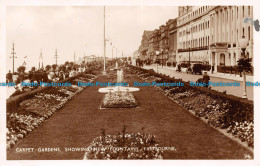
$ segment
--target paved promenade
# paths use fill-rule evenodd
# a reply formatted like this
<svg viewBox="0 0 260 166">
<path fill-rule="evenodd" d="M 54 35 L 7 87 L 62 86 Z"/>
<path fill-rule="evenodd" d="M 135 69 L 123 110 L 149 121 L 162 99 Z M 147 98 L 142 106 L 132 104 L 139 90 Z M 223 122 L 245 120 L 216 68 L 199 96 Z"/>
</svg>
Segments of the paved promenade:
<svg viewBox="0 0 260 166">
<path fill-rule="evenodd" d="M 240 97 L 242 97 L 243 93 L 243 82 L 230 79 L 221 78 L 212 76 L 210 76 L 210 81 L 213 82 L 221 82 L 225 83 L 228 82 L 235 82 L 240 83 L 240 86 L 211 86 L 212 89 L 222 92 L 225 90 L 227 91 L 227 94 L 231 94 Z M 176 72 L 176 70 L 167 68 L 168 67 L 163 67 L 163 69 L 160 65 L 158 68 L 159 73 L 165 74 L 171 76 L 171 77 L 180 78 L 185 81 L 190 81 L 195 82 L 200 78 L 202 78 L 202 75 L 188 74 L 185 72 Z M 249 101 L 254 99 L 253 94 L 253 89 L 255 89 L 251 86 L 247 86 L 247 93 Z M 156 73 L 157 71 L 157 67 L 156 65 L 152 65 L 150 66 L 145 66 L 142 68 L 149 69 L 153 69 Z"/>
</svg>

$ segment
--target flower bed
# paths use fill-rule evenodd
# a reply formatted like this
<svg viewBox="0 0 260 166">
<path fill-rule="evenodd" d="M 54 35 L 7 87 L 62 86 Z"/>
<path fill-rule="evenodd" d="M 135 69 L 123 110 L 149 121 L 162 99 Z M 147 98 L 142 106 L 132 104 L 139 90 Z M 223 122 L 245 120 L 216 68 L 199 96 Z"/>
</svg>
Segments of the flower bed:
<svg viewBox="0 0 260 166">
<path fill-rule="evenodd" d="M 17 141 L 25 137 L 29 133 L 44 122 L 48 118 L 59 109 L 64 106 L 64 104 L 74 96 L 84 89 L 75 85 L 71 85 L 73 86 L 69 86 L 53 87 L 45 88 L 44 91 L 34 94 L 19 102 L 17 109 L 13 109 L 7 110 L 7 148 L 13 147 Z"/>
<path fill-rule="evenodd" d="M 72 83 L 76 85 L 79 83 L 77 82 L 84 82 L 82 83 L 93 82 L 96 78 L 97 76 L 93 74 L 82 74 L 82 75 L 74 80 L 73 81 Z"/>
<path fill-rule="evenodd" d="M 142 79 L 149 82 L 155 82 L 159 83 L 166 82 L 177 82 L 181 81 L 185 86 L 174 87 L 156 86 L 153 87 L 163 92 L 166 96 L 170 98 L 188 110 L 193 111 L 196 116 L 205 118 L 209 124 L 215 127 L 219 128 L 224 129 L 229 133 L 238 138 L 243 142 L 245 141 L 249 147 L 254 147 L 254 128 L 253 105 L 253 101 L 247 101 L 231 95 L 227 95 L 213 90 L 202 87 L 191 87 L 188 83 L 178 79 L 171 78 L 161 74 L 155 73 L 151 71 L 134 67 L 133 68 L 134 72 Z"/>
<path fill-rule="evenodd" d="M 163 154 L 164 150 L 161 148 L 159 148 L 159 145 L 155 139 L 155 136 L 144 133 L 125 133 L 125 128 L 124 128 L 122 133 L 120 133 L 113 135 L 106 135 L 104 129 L 101 129 L 101 131 L 102 135 L 94 139 L 92 143 L 87 147 L 87 151 L 84 155 L 84 160 L 91 159 L 163 159 Z M 173 151 L 177 150 L 173 148 Z"/>
<path fill-rule="evenodd" d="M 119 91 L 115 92 L 112 93 L 110 92 L 106 94 L 102 102 L 101 107 L 102 108 L 128 108 L 137 107 L 138 105 L 132 93 L 128 92 L 124 92 Z"/>
</svg>

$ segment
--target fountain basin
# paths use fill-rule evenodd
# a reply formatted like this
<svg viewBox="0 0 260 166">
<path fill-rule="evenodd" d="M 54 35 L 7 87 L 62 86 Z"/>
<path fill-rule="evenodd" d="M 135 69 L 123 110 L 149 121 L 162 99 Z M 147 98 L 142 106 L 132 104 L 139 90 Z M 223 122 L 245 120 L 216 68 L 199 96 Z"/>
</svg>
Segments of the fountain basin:
<svg viewBox="0 0 260 166">
<path fill-rule="evenodd" d="M 98 89 L 98 92 L 103 93 L 104 93 L 113 92 L 111 93 L 118 91 L 124 91 L 133 92 L 140 91 L 140 90 L 139 88 L 131 87 L 116 86 L 115 87 L 111 87 L 101 88 Z"/>
</svg>

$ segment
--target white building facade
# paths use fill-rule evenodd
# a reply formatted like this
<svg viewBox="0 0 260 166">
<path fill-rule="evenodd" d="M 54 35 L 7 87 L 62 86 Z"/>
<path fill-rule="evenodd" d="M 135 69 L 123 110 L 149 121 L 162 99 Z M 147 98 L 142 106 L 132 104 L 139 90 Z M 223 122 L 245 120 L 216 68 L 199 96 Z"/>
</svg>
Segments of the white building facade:
<svg viewBox="0 0 260 166">
<path fill-rule="evenodd" d="M 246 55 L 253 59 L 253 26 L 249 20 L 246 24 L 244 20 L 247 18 L 253 18 L 253 6 L 197 6 L 195 7 L 191 6 L 186 7 L 179 7 L 179 16 L 177 22 L 177 26 L 178 30 L 177 34 L 178 46 L 177 44 L 178 50 L 177 61 L 198 61 L 207 63 L 212 66 L 214 66 L 214 71 L 217 72 L 222 67 L 235 66 L 237 62 L 241 55 L 241 48 L 239 47 L 238 40 L 244 36 L 249 42 L 246 51 Z"/>
</svg>

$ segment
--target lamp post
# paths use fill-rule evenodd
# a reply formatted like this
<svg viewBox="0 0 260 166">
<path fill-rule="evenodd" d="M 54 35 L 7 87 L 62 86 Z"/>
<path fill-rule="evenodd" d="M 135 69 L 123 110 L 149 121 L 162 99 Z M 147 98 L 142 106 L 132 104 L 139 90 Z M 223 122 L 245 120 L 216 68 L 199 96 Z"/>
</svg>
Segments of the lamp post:
<svg viewBox="0 0 260 166">
<path fill-rule="evenodd" d="M 248 44 L 248 40 L 244 37 L 246 36 L 242 36 L 242 38 L 238 40 L 239 45 L 242 51 L 242 58 L 245 58 L 245 51 Z M 243 94 L 242 98 L 247 99 L 246 83 L 246 76 L 245 69 L 242 65 L 243 69 Z"/>
<path fill-rule="evenodd" d="M 163 53 L 164 53 L 163 49 L 161 49 L 162 59 L 162 69 L 163 67 Z"/>
<path fill-rule="evenodd" d="M 159 51 L 156 51 L 157 61 L 156 59 L 157 65 L 157 73 L 159 73 L 158 70 L 158 61 Z"/>
<path fill-rule="evenodd" d="M 189 66 L 190 64 L 190 42 L 189 44 Z M 189 35 L 190 33 L 190 31 L 187 31 L 186 34 Z M 188 40 L 188 35 L 187 38 Z"/>
<path fill-rule="evenodd" d="M 112 58 L 111 65 L 113 65 L 113 52 L 114 48 L 116 48 L 114 45 L 112 48 Z"/>
<path fill-rule="evenodd" d="M 12 56 L 9 58 L 13 58 L 13 75 L 14 73 L 14 59 L 17 58 L 15 55 L 16 54 L 14 50 L 14 42 L 13 44 L 12 53 L 11 51 Z"/>
<path fill-rule="evenodd" d="M 106 75 L 106 41 L 105 28 L 105 5 L 104 8 L 104 66 L 103 75 Z"/>
<path fill-rule="evenodd" d="M 189 46 L 189 66 L 190 64 L 190 44 Z"/>
</svg>

